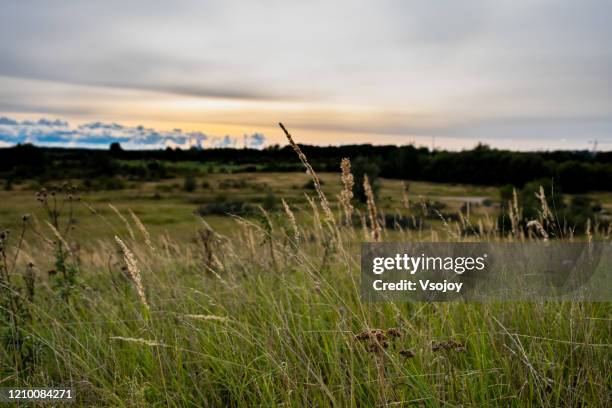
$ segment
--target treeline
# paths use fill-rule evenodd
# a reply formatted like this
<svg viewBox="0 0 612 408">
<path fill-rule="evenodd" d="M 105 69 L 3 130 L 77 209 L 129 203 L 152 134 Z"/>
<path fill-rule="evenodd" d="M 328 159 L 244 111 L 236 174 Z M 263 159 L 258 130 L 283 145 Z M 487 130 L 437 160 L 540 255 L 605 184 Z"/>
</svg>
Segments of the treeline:
<svg viewBox="0 0 612 408">
<path fill-rule="evenodd" d="M 327 147 L 305 145 L 301 147 L 315 168 L 321 171 L 338 171 L 341 157 L 348 157 L 354 160 L 361 156 L 377 166 L 381 177 L 415 180 L 493 185 L 511 184 L 520 187 L 534 179 L 550 179 L 565 192 L 578 193 L 593 190 L 612 190 L 612 152 L 593 153 L 584 151 L 520 152 L 492 149 L 482 144 L 473 149 L 458 152 L 436 151 L 410 146 L 388 146 L 354 145 Z M 45 148 L 28 145 L 0 149 L 0 178 L 17 182 L 28 179 L 35 179 L 40 181 L 71 178 L 126 177 L 134 179 L 154 179 L 183 176 L 191 172 L 212 171 L 302 171 L 301 165 L 290 147 L 272 146 L 262 150 L 248 149 L 198 149 L 184 150 L 172 149 L 145 151 L 124 150 L 116 143 L 107 150 Z M 183 166 L 184 162 L 195 162 L 198 166 Z"/>
</svg>

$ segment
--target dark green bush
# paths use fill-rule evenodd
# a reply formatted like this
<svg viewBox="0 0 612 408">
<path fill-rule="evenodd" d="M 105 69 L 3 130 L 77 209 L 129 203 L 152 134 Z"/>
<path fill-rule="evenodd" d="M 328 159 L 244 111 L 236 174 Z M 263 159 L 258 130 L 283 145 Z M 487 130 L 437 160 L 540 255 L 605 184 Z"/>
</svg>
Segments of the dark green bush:
<svg viewBox="0 0 612 408">
<path fill-rule="evenodd" d="M 216 201 L 200 205 L 196 210 L 196 214 L 201 216 L 216 215 L 224 216 L 235 215 L 243 217 L 255 214 L 257 208 L 243 201 L 236 200 L 232 201 L 224 201 L 216 200 Z"/>
<path fill-rule="evenodd" d="M 194 175 L 189 174 L 191 175 L 186 176 L 184 180 L 183 187 L 183 189 L 187 192 L 192 192 L 196 190 L 197 186 L 197 181 Z"/>
</svg>

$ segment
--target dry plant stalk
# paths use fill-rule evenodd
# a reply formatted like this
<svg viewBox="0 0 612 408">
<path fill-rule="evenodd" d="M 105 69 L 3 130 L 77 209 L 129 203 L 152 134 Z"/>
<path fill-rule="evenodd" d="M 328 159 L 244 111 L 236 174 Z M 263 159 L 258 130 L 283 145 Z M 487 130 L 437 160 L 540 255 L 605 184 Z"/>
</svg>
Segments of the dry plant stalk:
<svg viewBox="0 0 612 408">
<path fill-rule="evenodd" d="M 297 244 L 300 240 L 300 237 L 299 230 L 295 216 L 293 212 L 290 207 L 284 199 L 281 199 L 284 209 L 288 217 L 294 233 L 294 239 Z"/>
<path fill-rule="evenodd" d="M 61 234 L 54 225 L 47 221 L 46 222 L 47 224 L 50 228 L 59 241 L 66 249 L 70 254 L 71 250 L 71 249 L 67 242 L 66 242 Z"/>
<path fill-rule="evenodd" d="M 554 219 L 547 202 L 543 186 L 541 184 L 539 187 L 539 192 L 534 194 L 537 197 L 541 204 L 542 212 L 542 218 L 543 220 L 547 220 L 552 222 Z"/>
<path fill-rule="evenodd" d="M 544 241 L 548 241 L 549 237 L 548 233 L 546 231 L 540 222 L 536 220 L 532 220 L 527 223 L 527 227 L 530 228 L 535 227 L 535 228 L 542 236 Z"/>
<path fill-rule="evenodd" d="M 545 194 L 544 189 L 542 185 L 539 186 L 539 190 L 536 194 L 535 192 L 536 199 L 537 197 L 540 202 L 542 211 L 542 218 L 546 220 L 549 219 L 553 220 L 552 219 L 552 214 L 549 208 L 547 203 Z"/>
<path fill-rule="evenodd" d="M 117 336 L 111 336 L 110 339 L 114 340 L 118 340 L 122 341 L 135 343 L 153 347 L 167 347 L 164 344 L 156 341 L 142 338 L 136 338 Z"/>
<path fill-rule="evenodd" d="M 300 160 L 306 168 L 307 174 L 311 176 L 321 203 L 324 212 L 329 222 L 335 225 L 335 219 L 334 217 L 328 201 L 321 188 L 320 180 L 318 176 L 308 161 L 307 157 L 305 155 L 294 141 L 292 137 L 283 124 L 279 122 L 279 125 L 284 132 L 290 144 L 294 150 L 297 154 Z"/>
<path fill-rule="evenodd" d="M 307 194 L 305 194 L 305 196 L 313 212 L 313 220 L 316 234 L 320 237 L 320 236 L 322 232 L 322 227 L 321 220 L 319 214 L 318 207 L 314 199 Z"/>
<path fill-rule="evenodd" d="M 222 322 L 226 323 L 231 321 L 228 317 L 212 315 L 192 314 L 185 314 L 184 317 L 197 320 L 206 321 L 215 321 Z"/>
<path fill-rule="evenodd" d="M 149 232 L 141 221 L 133 211 L 134 210 L 130 209 L 129 212 L 137 227 L 140 231 L 144 237 L 145 243 L 149 248 L 149 249 L 154 250 Z"/>
<path fill-rule="evenodd" d="M 454 239 L 455 239 L 459 240 L 461 235 L 461 230 L 459 226 L 457 224 L 456 227 L 457 231 L 453 231 L 453 227 L 449 224 L 447 220 L 438 210 L 434 209 L 433 211 L 435 212 L 442 222 L 445 230 L 446 230 L 447 234 Z"/>
<path fill-rule="evenodd" d="M 520 234 L 520 219 L 522 218 L 520 210 L 518 204 L 518 197 L 516 189 L 513 189 L 513 199 L 508 203 L 509 211 L 509 217 L 511 221 L 512 235 L 516 238 L 522 238 L 522 234 Z"/>
<path fill-rule="evenodd" d="M 357 210 L 357 213 L 359 217 L 362 227 L 363 234 L 364 240 L 369 240 L 370 236 L 368 229 L 366 217 L 361 211 Z"/>
<path fill-rule="evenodd" d="M 109 203 L 108 206 L 112 209 L 125 225 L 132 240 L 136 239 L 135 238 L 135 235 L 128 221 L 120 212 L 114 205 Z"/>
<path fill-rule="evenodd" d="M 134 282 L 138 295 L 143 305 L 148 312 L 149 306 L 146 298 L 144 288 L 142 282 L 140 271 L 137 266 L 135 256 L 125 244 L 118 236 L 115 236 L 115 239 L 119 246 L 123 254 L 124 260 L 133 282 Z"/>
<path fill-rule="evenodd" d="M 371 227 L 372 237 L 372 241 L 379 242 L 381 238 L 381 232 L 380 225 L 378 221 L 377 209 L 375 203 L 374 194 L 368 178 L 367 173 L 364 177 L 363 185 L 365 194 L 367 199 L 367 205 Z"/>
<path fill-rule="evenodd" d="M 409 196 L 409 185 L 407 181 L 403 181 L 402 184 L 402 203 L 405 209 L 409 210 L 410 209 Z"/>
<path fill-rule="evenodd" d="M 351 201 L 353 199 L 354 193 L 353 195 L 354 178 L 351 172 L 351 164 L 349 158 L 343 158 L 341 162 L 341 169 L 342 171 L 341 180 L 343 184 L 343 189 L 340 194 L 340 203 L 344 213 L 345 217 L 345 225 L 350 226 L 352 225 L 352 215 L 354 211 Z"/>
<path fill-rule="evenodd" d="M 592 230 L 591 219 L 589 218 L 587 218 L 585 233 L 587 237 L 587 241 L 590 245 L 592 243 L 593 237 Z"/>
</svg>

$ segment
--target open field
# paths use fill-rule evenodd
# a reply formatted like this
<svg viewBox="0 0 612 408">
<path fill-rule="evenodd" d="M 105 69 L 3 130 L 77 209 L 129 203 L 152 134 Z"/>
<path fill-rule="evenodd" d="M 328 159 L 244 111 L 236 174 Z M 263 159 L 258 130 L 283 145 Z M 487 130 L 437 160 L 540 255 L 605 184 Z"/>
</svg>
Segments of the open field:
<svg viewBox="0 0 612 408">
<path fill-rule="evenodd" d="M 64 203 L 58 223 L 59 238 L 46 221 L 51 221 L 26 183 L 0 193 L 1 223 L 13 231 L 5 244 L 4 266 L 11 283 L 3 310 L 11 312 L 3 333 L 2 385 L 37 386 L 74 385 L 80 405 L 125 406 L 527 406 L 608 406 L 612 396 L 611 310 L 609 303 L 362 303 L 359 298 L 359 242 L 371 239 L 371 226 L 344 227 L 335 197 L 342 191 L 339 174 L 321 173 L 324 194 L 331 200 L 334 222 L 328 218 L 314 189 L 304 188 L 310 177 L 303 173 L 215 174 L 198 177 L 195 192 L 183 192 L 181 179 L 135 184 L 123 190 L 85 193 L 74 205 L 74 228 L 63 236 L 70 206 Z M 442 202 L 441 213 L 455 213 L 472 197 L 470 220 L 498 217 L 498 188 L 416 182 L 410 183 L 410 209 L 403 208 L 402 182 L 382 179 L 377 201 L 379 213 L 417 213 L 421 203 Z M 424 229 L 393 229 L 389 224 L 382 234 L 385 240 L 511 240 L 516 238 L 492 232 L 461 238 L 454 235 L 455 224 L 427 218 Z M 243 219 L 219 215 L 201 217 L 193 213 L 199 205 L 226 200 L 261 204 L 269 207 Z M 380 349 L 376 340 L 359 341 L 359 333 L 379 333 L 390 346 Z M 26 222 L 25 242 L 18 244 L 23 213 L 33 214 Z M 283 209 L 280 198 L 286 199 L 297 222 Z M 610 196 L 594 194 L 607 208 Z M 48 204 L 65 196 L 45 196 Z M 313 209 L 303 193 L 315 198 Z"/>
<path fill-rule="evenodd" d="M 157 182 L 139 182 L 129 183 L 126 189 L 89 192 L 77 192 L 83 203 L 75 203 L 75 216 L 80 226 L 74 230 L 80 240 L 112 237 L 115 232 L 126 233 L 124 226 L 109 207 L 109 203 L 127 215 L 129 209 L 133 210 L 154 234 L 169 233 L 172 237 L 184 239 L 193 236 L 201 224 L 201 217 L 194 213 L 199 204 L 229 200 L 261 205 L 269 194 L 273 195 L 275 210 L 282 210 L 281 198 L 293 205 L 303 208 L 308 206 L 305 194 L 313 196 L 317 193 L 311 188 L 304 188 L 310 178 L 304 173 L 215 173 L 197 177 L 195 192 L 183 191 L 183 179 L 170 179 Z M 458 212 L 462 205 L 474 197 L 478 200 L 485 198 L 499 200 L 498 188 L 488 187 L 421 182 L 410 182 L 409 198 L 412 204 L 418 206 L 421 199 L 441 202 L 445 204 L 444 212 Z M 39 216 L 44 212 L 35 198 L 36 190 L 28 182 L 14 187 L 12 191 L 0 191 L 0 214 L 3 228 L 19 229 L 22 215 L 26 213 Z M 383 211 L 394 212 L 402 210 L 403 189 L 401 181 L 381 179 L 378 204 Z M 323 191 L 330 197 L 337 197 L 341 188 L 339 174 L 321 173 Z M 227 233 L 231 228 L 230 216 L 204 216 L 205 221 L 220 232 Z M 474 213 L 495 212 L 494 208 L 486 208 L 481 205 L 474 205 Z M 437 228 L 442 222 L 434 219 L 430 223 Z M 94 208 L 98 215 L 92 213 L 88 206 Z"/>
<path fill-rule="evenodd" d="M 184 180 L 178 178 L 152 182 L 128 182 L 127 187 L 120 190 L 78 191 L 76 195 L 83 201 L 75 205 L 75 216 L 80 226 L 74 230 L 80 241 L 112 236 L 116 232 L 124 233 L 124 224 L 116 218 L 108 203 L 125 213 L 131 209 L 147 226 L 155 234 L 167 233 L 173 237 L 183 239 L 193 236 L 199 227 L 202 217 L 195 214 L 198 205 L 229 200 L 260 205 L 271 195 L 275 210 L 282 211 L 281 199 L 300 208 L 309 207 L 305 195 L 316 195 L 314 190 L 305 186 L 310 178 L 304 172 L 282 173 L 213 173 L 196 177 L 196 189 L 192 193 L 183 190 Z M 476 218 L 488 214 L 493 217 L 499 214 L 500 193 L 497 187 L 410 181 L 408 195 L 411 206 L 419 206 L 422 201 L 443 203 L 443 207 L 440 211 L 446 214 L 457 214 L 465 203 L 470 203 L 471 216 Z M 42 215 L 43 211 L 34 194 L 42 187 L 35 183 L 26 182 L 14 186 L 11 191 L 0 190 L 0 218 L 2 228 L 19 229 L 22 214 Z M 403 206 L 403 181 L 382 178 L 380 182 L 380 189 L 377 200 L 378 208 L 387 213 L 409 213 Z M 340 176 L 336 173 L 320 173 L 323 191 L 334 202 L 341 189 Z M 209 215 L 202 218 L 221 233 L 228 232 L 232 224 L 227 216 Z M 608 211 L 612 210 L 612 192 L 594 192 L 587 195 L 598 202 Z M 436 218 L 429 220 L 427 228 L 441 229 L 442 222 Z M 45 184 L 46 186 L 59 185 L 60 181 Z M 99 215 L 93 214 L 89 207 L 94 208 Z"/>
</svg>

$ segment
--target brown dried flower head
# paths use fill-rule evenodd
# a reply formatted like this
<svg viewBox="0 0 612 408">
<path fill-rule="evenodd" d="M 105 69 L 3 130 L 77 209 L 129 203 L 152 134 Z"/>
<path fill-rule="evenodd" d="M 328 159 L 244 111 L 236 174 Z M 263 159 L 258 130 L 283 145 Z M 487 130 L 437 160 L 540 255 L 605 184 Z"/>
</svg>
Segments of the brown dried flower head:
<svg viewBox="0 0 612 408">
<path fill-rule="evenodd" d="M 401 330 L 398 328 L 389 328 L 386 333 L 389 337 L 394 338 L 400 338 L 402 335 Z"/>
<path fill-rule="evenodd" d="M 442 342 L 432 343 L 432 351 L 436 352 L 442 350 L 454 350 L 458 352 L 465 352 L 465 346 L 461 343 L 451 339 Z"/>
<path fill-rule="evenodd" d="M 403 357 L 408 358 L 412 358 L 416 355 L 414 351 L 407 349 L 403 349 L 405 350 L 402 350 L 398 353 Z"/>
</svg>

